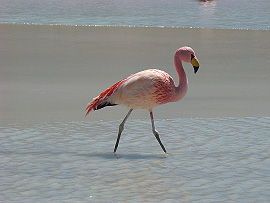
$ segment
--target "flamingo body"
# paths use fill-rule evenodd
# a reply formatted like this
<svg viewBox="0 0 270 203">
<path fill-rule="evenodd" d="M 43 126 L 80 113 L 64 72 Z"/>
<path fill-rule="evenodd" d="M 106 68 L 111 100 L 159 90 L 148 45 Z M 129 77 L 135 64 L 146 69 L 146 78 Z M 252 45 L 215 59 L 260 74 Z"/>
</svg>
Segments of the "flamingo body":
<svg viewBox="0 0 270 203">
<path fill-rule="evenodd" d="M 195 73 L 196 73 L 199 67 L 199 63 L 193 50 L 189 47 L 182 47 L 175 52 L 174 60 L 177 73 L 179 77 L 179 85 L 175 86 L 173 78 L 167 73 L 161 70 L 153 69 L 145 70 L 134 74 L 118 82 L 103 92 L 89 103 L 86 109 L 88 115 L 91 110 L 97 110 L 106 106 L 121 105 L 125 105 L 131 109 L 119 127 L 119 131 L 117 141 L 114 152 L 116 151 L 121 134 L 123 130 L 124 124 L 133 109 L 147 109 L 150 113 L 153 132 L 164 151 L 166 151 L 159 138 L 159 133 L 155 130 L 152 109 L 157 106 L 170 102 L 176 102 L 182 99 L 186 94 L 188 87 L 188 81 L 182 65 L 182 61 L 193 64 Z"/>
</svg>

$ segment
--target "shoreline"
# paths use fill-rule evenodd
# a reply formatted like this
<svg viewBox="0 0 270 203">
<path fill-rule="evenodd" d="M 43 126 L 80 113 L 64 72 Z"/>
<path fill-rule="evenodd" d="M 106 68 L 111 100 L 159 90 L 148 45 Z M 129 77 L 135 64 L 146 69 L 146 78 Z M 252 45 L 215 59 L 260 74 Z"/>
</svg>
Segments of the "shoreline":
<svg viewBox="0 0 270 203">
<path fill-rule="evenodd" d="M 248 30 L 196 28 L 127 27 L 46 25 L 0 24 L 1 57 L 0 94 L 1 99 L 0 108 L 1 122 L 8 123 L 26 122 L 30 123 L 41 122 L 65 122 L 109 120 L 121 120 L 129 109 L 122 107 L 107 108 L 92 113 L 85 118 L 84 110 L 88 102 L 94 97 L 118 81 L 134 73 L 144 69 L 155 68 L 165 70 L 174 78 L 176 85 L 178 82 L 177 75 L 174 69 L 173 58 L 174 51 L 179 47 L 188 45 L 194 49 L 201 64 L 200 69 L 196 75 L 193 74 L 190 64 L 183 64 L 189 80 L 189 89 L 186 96 L 179 102 L 166 104 L 154 109 L 155 119 L 161 119 L 182 118 L 251 117 L 257 116 L 268 117 L 270 112 L 267 107 L 270 99 L 269 87 L 270 83 L 268 77 L 270 73 L 268 59 L 266 55 L 270 49 L 269 30 Z M 130 119 L 148 119 L 148 112 L 140 110 L 132 114 Z"/>
<path fill-rule="evenodd" d="M 0 23 L 0 27 L 2 25 L 27 25 L 32 26 L 30 25 L 37 26 L 57 26 L 76 27 L 105 27 L 111 28 L 109 27 L 116 28 L 152 28 L 177 29 L 205 29 L 222 30 L 227 30 L 246 31 L 270 31 L 270 29 L 255 29 L 237 28 L 221 28 L 203 27 L 187 27 L 169 26 L 142 26 L 124 25 L 78 25 L 60 24 L 47 24 L 29 23 Z"/>
</svg>

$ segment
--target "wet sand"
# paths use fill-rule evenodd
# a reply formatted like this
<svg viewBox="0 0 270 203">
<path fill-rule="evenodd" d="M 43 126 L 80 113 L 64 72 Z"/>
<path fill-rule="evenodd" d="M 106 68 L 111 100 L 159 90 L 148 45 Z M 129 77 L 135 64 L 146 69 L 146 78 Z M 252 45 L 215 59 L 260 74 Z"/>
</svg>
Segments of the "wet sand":
<svg viewBox="0 0 270 203">
<path fill-rule="evenodd" d="M 47 122 L 92 121 L 122 119 L 128 110 L 124 107 L 112 107 L 93 112 L 86 119 L 84 109 L 89 101 L 114 83 L 138 71 L 150 68 L 158 68 L 166 71 L 178 82 L 173 62 L 173 55 L 176 49 L 185 45 L 190 46 L 194 49 L 201 64 L 200 71 L 195 75 L 190 64 L 183 64 L 189 79 L 189 91 L 182 101 L 161 106 L 154 109 L 155 118 L 238 117 L 261 116 L 269 116 L 270 84 L 269 52 L 270 48 L 270 31 L 256 30 L 237 30 L 194 28 L 161 28 L 115 27 L 96 27 L 0 24 L 0 41 L 1 45 L 0 56 L 0 116 L 1 122 L 7 123 L 28 122 L 26 123 Z M 144 111 L 138 111 L 131 114 L 132 119 L 143 118 L 148 118 L 148 113 Z"/>
</svg>

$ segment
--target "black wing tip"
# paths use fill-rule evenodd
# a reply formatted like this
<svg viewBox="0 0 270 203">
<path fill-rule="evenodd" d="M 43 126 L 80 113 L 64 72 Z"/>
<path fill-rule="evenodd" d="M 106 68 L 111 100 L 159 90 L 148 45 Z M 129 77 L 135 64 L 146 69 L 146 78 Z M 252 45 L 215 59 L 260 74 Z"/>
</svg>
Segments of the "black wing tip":
<svg viewBox="0 0 270 203">
<path fill-rule="evenodd" d="M 114 106 L 119 104 L 109 103 L 111 102 L 106 102 L 104 103 L 103 103 L 97 106 L 96 110 L 102 109 L 103 108 L 107 106 Z"/>
</svg>

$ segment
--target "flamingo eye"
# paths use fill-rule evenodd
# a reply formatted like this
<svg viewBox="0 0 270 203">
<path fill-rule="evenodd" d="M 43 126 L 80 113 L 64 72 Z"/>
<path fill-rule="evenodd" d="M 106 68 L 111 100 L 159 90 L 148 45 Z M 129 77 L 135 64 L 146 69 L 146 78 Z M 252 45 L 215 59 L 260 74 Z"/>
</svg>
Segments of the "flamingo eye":
<svg viewBox="0 0 270 203">
<path fill-rule="evenodd" d="M 191 60 L 195 57 L 192 53 L 191 55 Z"/>
</svg>

